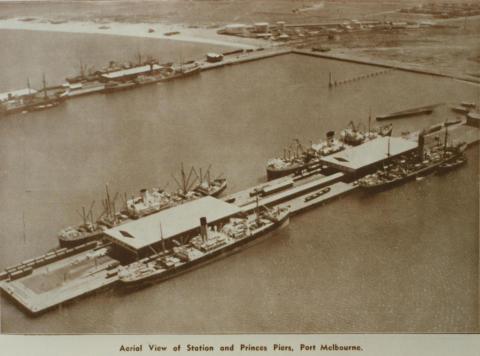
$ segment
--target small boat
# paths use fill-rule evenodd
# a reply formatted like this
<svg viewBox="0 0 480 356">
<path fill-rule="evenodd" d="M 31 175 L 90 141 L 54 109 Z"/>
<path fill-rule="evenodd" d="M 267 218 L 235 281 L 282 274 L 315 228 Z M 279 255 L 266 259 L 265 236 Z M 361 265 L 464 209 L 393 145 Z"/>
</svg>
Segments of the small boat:
<svg viewBox="0 0 480 356">
<path fill-rule="evenodd" d="M 477 105 L 476 104 L 472 102 L 468 102 L 462 101 L 461 103 L 461 107 L 462 106 L 466 108 L 473 108 Z"/>
<path fill-rule="evenodd" d="M 449 108 L 451 109 L 451 110 L 458 113 L 463 114 L 467 114 L 470 110 L 469 108 L 462 106 L 454 106 Z"/>
<path fill-rule="evenodd" d="M 462 120 L 460 119 L 457 119 L 453 120 L 449 120 L 445 121 L 444 126 L 450 126 L 462 123 Z"/>
<path fill-rule="evenodd" d="M 401 118 L 406 117 L 419 115 L 430 114 L 434 111 L 434 108 L 441 104 L 436 104 L 434 105 L 424 106 L 405 110 L 392 113 L 378 116 L 377 115 L 376 120 L 380 121 L 385 120 Z"/>
<path fill-rule="evenodd" d="M 178 31 L 170 31 L 172 32 L 167 32 L 163 34 L 166 36 L 171 36 L 180 34 L 180 32 Z"/>
</svg>

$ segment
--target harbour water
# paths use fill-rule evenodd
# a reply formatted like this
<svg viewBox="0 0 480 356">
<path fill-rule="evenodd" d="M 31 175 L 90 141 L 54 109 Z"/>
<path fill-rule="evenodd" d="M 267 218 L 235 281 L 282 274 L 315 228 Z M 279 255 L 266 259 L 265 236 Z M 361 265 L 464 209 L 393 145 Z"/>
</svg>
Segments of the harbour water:
<svg viewBox="0 0 480 356">
<path fill-rule="evenodd" d="M 5 333 L 203 333 L 314 332 L 478 332 L 478 158 L 478 145 L 468 151 L 469 165 L 442 177 L 432 176 L 371 197 L 357 193 L 294 218 L 288 228 L 274 233 L 263 243 L 228 258 L 166 282 L 126 295 L 108 290 L 35 318 L 27 317 L 8 300 L 1 300 L 1 331 Z M 0 122 L 0 225 L 0 269 L 42 253 L 57 244 L 56 232 L 64 226 L 80 222 L 77 210 L 95 200 L 95 211 L 98 215 L 105 183 L 113 191 L 131 195 L 141 188 L 156 186 L 176 187 L 171 175 L 179 170 L 181 164 L 208 167 L 227 178 L 231 193 L 265 180 L 265 161 L 281 152 L 295 137 L 305 142 L 322 140 L 328 130 L 340 131 L 351 120 L 367 125 L 369 110 L 375 115 L 428 104 L 478 100 L 478 87 L 453 80 L 395 71 L 328 90 L 329 71 L 340 80 L 379 70 L 374 67 L 293 55 L 285 56 L 204 72 L 198 76 L 111 95 L 96 95 L 74 99 L 52 110 L 2 118 Z M 79 60 L 100 66 L 112 59 L 131 60 L 139 50 L 168 61 L 185 60 L 221 49 L 203 45 L 107 36 L 1 31 L 0 43 L 10 51 L 0 59 L 3 69 L 0 91 L 26 86 L 26 76 L 37 86 L 44 71 L 53 83 L 78 70 Z M 394 135 L 455 117 L 445 105 L 429 116 L 394 121 Z"/>
</svg>

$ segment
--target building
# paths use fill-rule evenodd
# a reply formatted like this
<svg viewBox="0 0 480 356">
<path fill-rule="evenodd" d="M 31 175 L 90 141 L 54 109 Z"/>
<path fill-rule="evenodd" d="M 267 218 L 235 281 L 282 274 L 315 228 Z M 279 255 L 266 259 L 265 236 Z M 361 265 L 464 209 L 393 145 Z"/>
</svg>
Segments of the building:
<svg viewBox="0 0 480 356">
<path fill-rule="evenodd" d="M 467 125 L 475 127 L 480 128 L 480 112 L 478 111 L 472 111 L 467 114 Z"/>
<path fill-rule="evenodd" d="M 156 252 L 161 251 L 164 247 L 169 248 L 175 245 L 174 239 L 180 243 L 185 243 L 189 239 L 199 234 L 200 218 L 206 218 L 208 224 L 213 225 L 218 225 L 226 222 L 234 215 L 239 213 L 240 209 L 236 206 L 215 198 L 208 196 L 170 208 L 164 210 L 146 217 L 126 223 L 105 231 L 106 238 L 114 244 L 114 254 L 119 258 L 123 260 L 130 260 L 144 257 Z"/>
<path fill-rule="evenodd" d="M 244 24 L 229 24 L 227 25 L 226 25 L 222 32 L 222 33 L 230 35 L 243 35 L 245 32 L 247 26 Z"/>
<path fill-rule="evenodd" d="M 257 22 L 259 23 L 254 23 L 254 25 L 253 32 L 260 33 L 267 33 L 269 29 L 269 23 L 265 22 Z"/>
<path fill-rule="evenodd" d="M 339 171 L 357 176 L 363 175 L 369 171 L 374 169 L 379 165 L 387 160 L 414 150 L 418 148 L 418 143 L 399 137 L 379 137 L 358 146 L 349 148 L 332 155 L 324 157 L 321 160 L 324 165 Z"/>
<path fill-rule="evenodd" d="M 163 66 L 156 64 L 148 64 L 146 65 L 138 66 L 131 68 L 116 71 L 103 74 L 101 76 L 102 79 L 108 81 L 112 80 L 117 81 L 121 81 L 133 79 L 141 75 L 149 74 L 160 71 L 160 70 L 165 69 Z"/>
</svg>

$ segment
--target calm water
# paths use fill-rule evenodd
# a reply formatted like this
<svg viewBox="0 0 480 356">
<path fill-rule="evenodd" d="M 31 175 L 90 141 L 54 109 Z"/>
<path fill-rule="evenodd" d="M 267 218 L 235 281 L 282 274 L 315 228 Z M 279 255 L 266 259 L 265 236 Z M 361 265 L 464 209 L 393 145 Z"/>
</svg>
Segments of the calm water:
<svg viewBox="0 0 480 356">
<path fill-rule="evenodd" d="M 28 317 L 7 300 L 1 300 L 1 328 L 6 333 L 159 333 L 292 332 L 462 332 L 478 330 L 478 146 L 468 151 L 469 165 L 444 177 L 433 176 L 371 197 L 356 193 L 294 218 L 288 227 L 271 235 L 264 243 L 178 278 L 123 296 L 114 291 L 97 294 L 35 318 Z M 294 137 L 307 141 L 322 139 L 327 130 L 341 130 L 350 120 L 367 122 L 369 110 L 378 114 L 431 103 L 477 99 L 477 88 L 458 81 L 394 72 L 329 90 L 327 86 L 329 70 L 340 80 L 379 70 L 377 68 L 291 55 L 202 73 L 197 77 L 107 96 L 99 95 L 75 99 L 54 110 L 4 118 L 0 122 L 0 225 L 0 269 L 42 253 L 56 244 L 56 232 L 66 225 L 80 222 L 76 211 L 94 200 L 97 214 L 105 183 L 115 192 L 132 194 L 141 188 L 168 184 L 172 190 L 175 186 L 170 174 L 177 172 L 181 163 L 205 167 L 212 163 L 214 172 L 228 177 L 230 193 L 264 180 L 265 159 L 279 153 Z M 100 66 L 112 58 L 132 59 L 138 50 L 170 60 L 198 57 L 217 48 L 164 41 L 150 41 L 116 37 L 1 31 L 0 44 L 10 50 L 1 56 L 2 73 L 1 90 L 23 87 L 27 76 L 37 85 L 43 70 L 53 83 L 74 72 L 79 60 Z M 428 117 L 396 121 L 395 134 L 444 120 L 450 113 L 444 106 Z"/>
</svg>

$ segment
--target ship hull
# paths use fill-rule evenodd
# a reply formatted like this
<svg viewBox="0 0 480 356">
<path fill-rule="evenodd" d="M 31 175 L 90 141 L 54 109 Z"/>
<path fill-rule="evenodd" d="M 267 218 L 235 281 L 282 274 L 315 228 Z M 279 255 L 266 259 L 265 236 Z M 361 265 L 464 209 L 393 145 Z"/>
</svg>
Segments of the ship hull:
<svg viewBox="0 0 480 356">
<path fill-rule="evenodd" d="M 199 258 L 168 270 L 142 278 L 127 281 L 120 279 L 119 283 L 123 290 L 126 291 L 139 288 L 144 287 L 161 282 L 201 267 L 205 265 L 226 257 L 232 254 L 239 252 L 244 249 L 262 241 L 266 238 L 268 233 L 288 225 L 289 221 L 289 214 L 286 214 L 282 219 L 275 223 L 251 236 L 244 238 L 222 248 L 207 254 Z"/>
<path fill-rule="evenodd" d="M 80 237 L 72 239 L 68 239 L 61 237 L 58 238 L 60 246 L 60 247 L 71 248 L 93 241 L 95 241 L 99 240 L 102 236 L 102 232 L 94 232 L 92 233 L 86 234 Z"/>
<path fill-rule="evenodd" d="M 416 179 L 418 177 L 422 177 L 429 174 L 436 170 L 438 171 L 443 164 L 451 162 L 459 158 L 460 156 L 456 155 L 445 160 L 437 162 L 433 164 L 410 173 L 405 176 L 389 181 L 380 184 L 364 185 L 359 186 L 365 191 L 373 193 L 383 191 L 393 187 L 398 186 L 410 180 Z"/>
</svg>

